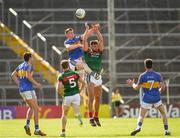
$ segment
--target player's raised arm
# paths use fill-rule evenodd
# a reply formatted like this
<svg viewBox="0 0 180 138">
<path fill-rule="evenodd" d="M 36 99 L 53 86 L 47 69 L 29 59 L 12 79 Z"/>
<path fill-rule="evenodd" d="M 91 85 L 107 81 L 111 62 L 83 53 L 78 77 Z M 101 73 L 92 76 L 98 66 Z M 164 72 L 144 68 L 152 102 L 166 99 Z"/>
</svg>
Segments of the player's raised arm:
<svg viewBox="0 0 180 138">
<path fill-rule="evenodd" d="M 86 36 L 86 40 L 87 39 L 91 36 L 94 31 L 94 28 L 92 28 L 90 29 L 88 24 L 89 23 L 85 22 L 85 29 L 86 27 L 85 31 L 81 36 L 81 40 L 84 40 L 85 35 Z"/>
<path fill-rule="evenodd" d="M 104 50 L 104 42 L 103 37 L 99 29 L 100 29 L 100 28 L 99 24 L 98 24 L 94 26 L 96 34 L 97 34 L 98 41 L 99 45 L 97 46 L 99 46 L 99 50 L 102 51 Z"/>
<path fill-rule="evenodd" d="M 88 38 L 88 31 L 85 31 L 83 38 L 83 49 L 84 51 L 88 51 L 88 49 L 89 49 L 87 40 Z M 90 27 L 86 24 L 88 23 L 85 24 L 86 28 L 89 28 Z M 86 30 L 87 30 L 88 29 L 86 29 Z"/>
<path fill-rule="evenodd" d="M 14 70 L 11 75 L 11 76 L 15 83 L 19 86 L 19 80 L 18 82 L 17 72 L 18 71 Z"/>
</svg>

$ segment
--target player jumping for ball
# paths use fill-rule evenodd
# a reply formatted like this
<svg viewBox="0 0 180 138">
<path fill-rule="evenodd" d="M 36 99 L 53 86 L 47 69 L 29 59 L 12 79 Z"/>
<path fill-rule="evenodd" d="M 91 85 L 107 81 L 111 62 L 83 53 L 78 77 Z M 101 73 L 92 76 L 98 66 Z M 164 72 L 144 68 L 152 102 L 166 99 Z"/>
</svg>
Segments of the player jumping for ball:
<svg viewBox="0 0 180 138">
<path fill-rule="evenodd" d="M 71 70 L 70 71 L 69 64 L 68 60 L 62 60 L 60 64 L 61 68 L 63 71 L 63 73 L 59 76 L 58 81 L 58 87 L 57 89 L 59 93 L 63 98 L 64 96 L 63 107 L 62 124 L 62 131 L 60 136 L 63 137 L 65 137 L 65 132 L 67 120 L 67 116 L 69 109 L 69 108 L 72 103 L 75 114 L 75 115 L 78 119 L 81 125 L 83 124 L 80 113 L 79 109 L 80 103 L 80 97 L 79 93 L 83 88 L 85 84 L 85 83 L 82 78 L 78 75 L 79 74 L 75 72 Z M 81 86 L 79 89 L 78 82 L 81 82 Z"/>
<path fill-rule="evenodd" d="M 84 57 L 85 61 L 92 71 L 97 72 L 95 73 L 101 74 L 102 66 L 102 53 L 104 49 L 103 38 L 101 33 L 100 32 L 99 28 L 100 28 L 99 24 L 95 24 L 91 26 L 94 28 L 94 34 L 95 32 L 97 36 L 97 40 L 91 40 L 89 46 L 88 45 L 87 39 L 88 39 L 87 35 L 85 33 L 84 40 Z M 96 86 L 92 83 L 90 81 L 91 76 L 89 75 L 87 75 L 87 81 L 88 87 L 87 85 L 88 91 L 88 97 L 89 97 L 88 101 L 89 115 L 90 121 L 91 126 L 97 126 L 95 125 L 101 126 L 98 115 L 99 114 L 100 100 L 102 92 L 102 85 Z M 94 106 L 94 116 L 93 113 L 93 104 Z M 87 27 L 85 28 L 88 28 L 88 25 L 86 24 Z"/>
<path fill-rule="evenodd" d="M 152 59 L 146 59 L 144 62 L 144 64 L 146 71 L 140 75 L 138 81 L 136 85 L 134 82 L 134 80 L 128 79 L 127 82 L 128 85 L 133 87 L 133 89 L 138 90 L 140 89 L 141 90 L 143 95 L 142 95 L 140 111 L 137 124 L 137 128 L 130 134 L 133 136 L 137 134 L 137 133 L 141 131 L 142 124 L 147 111 L 153 107 L 155 107 L 160 113 L 162 117 L 164 126 L 165 135 L 170 135 L 170 133 L 168 130 L 168 122 L 166 113 L 159 94 L 165 90 L 165 84 L 162 79 L 161 74 L 157 73 L 158 72 L 153 71 L 152 65 L 153 65 Z"/>
<path fill-rule="evenodd" d="M 74 30 L 71 28 L 67 28 L 65 31 L 65 35 L 67 39 L 65 40 L 64 44 L 69 55 L 70 61 L 70 68 L 73 70 L 75 70 L 75 68 L 78 70 L 84 69 L 86 73 L 92 76 L 91 78 L 91 82 L 93 82 L 96 86 L 101 85 L 102 81 L 101 78 L 100 80 L 101 75 L 93 71 L 88 67 L 86 63 L 82 62 L 84 61 L 82 60 L 84 55 L 82 41 L 84 37 L 84 34 L 86 33 L 88 38 L 90 33 L 94 30 L 94 28 L 88 29 L 90 28 L 86 28 L 85 32 L 83 35 L 79 36 L 74 34 Z"/>
</svg>

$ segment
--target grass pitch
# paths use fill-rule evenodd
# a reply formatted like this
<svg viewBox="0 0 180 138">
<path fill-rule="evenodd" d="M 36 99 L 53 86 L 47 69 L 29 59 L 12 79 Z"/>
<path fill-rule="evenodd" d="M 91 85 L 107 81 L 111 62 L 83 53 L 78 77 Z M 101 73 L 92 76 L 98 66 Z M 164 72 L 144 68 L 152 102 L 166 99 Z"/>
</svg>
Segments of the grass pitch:
<svg viewBox="0 0 180 138">
<path fill-rule="evenodd" d="M 132 130 L 136 127 L 136 120 L 135 118 L 129 119 L 119 118 L 121 119 L 101 119 L 101 121 L 102 127 L 91 127 L 88 120 L 84 118 L 84 124 L 81 128 L 78 124 L 78 121 L 75 119 L 68 119 L 66 133 L 66 137 L 87 138 L 114 138 L 112 137 L 128 138 L 133 137 L 129 135 Z M 25 121 L 26 120 L 0 120 L 0 138 L 25 138 L 30 137 L 26 135 L 23 128 Z M 142 131 L 134 137 L 147 138 L 164 138 L 164 131 L 163 127 L 162 120 L 158 118 L 150 119 L 152 118 L 146 118 L 143 125 Z M 60 133 L 60 128 L 61 123 L 60 119 L 41 119 L 40 122 L 40 127 L 43 131 L 47 133 L 47 138 L 58 138 Z M 180 118 L 175 118 L 173 119 L 169 119 L 169 130 L 171 131 L 172 135 L 167 137 L 176 138 L 180 138 Z M 31 122 L 31 130 L 33 134 L 34 129 L 33 120 Z M 36 138 L 36 137 L 39 138 L 39 136 L 32 135 L 31 137 Z"/>
</svg>

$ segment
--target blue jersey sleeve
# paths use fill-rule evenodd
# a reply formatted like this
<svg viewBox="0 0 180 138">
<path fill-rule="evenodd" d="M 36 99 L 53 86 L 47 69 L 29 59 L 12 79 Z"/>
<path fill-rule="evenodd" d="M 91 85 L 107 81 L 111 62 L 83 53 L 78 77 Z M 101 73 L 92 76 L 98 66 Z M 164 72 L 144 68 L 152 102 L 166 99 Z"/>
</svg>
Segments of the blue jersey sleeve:
<svg viewBox="0 0 180 138">
<path fill-rule="evenodd" d="M 139 85 L 143 83 L 143 75 L 141 74 L 138 79 L 137 85 Z"/>
<path fill-rule="evenodd" d="M 17 73 L 19 70 L 19 66 L 17 66 L 15 70 L 16 70 Z"/>
</svg>

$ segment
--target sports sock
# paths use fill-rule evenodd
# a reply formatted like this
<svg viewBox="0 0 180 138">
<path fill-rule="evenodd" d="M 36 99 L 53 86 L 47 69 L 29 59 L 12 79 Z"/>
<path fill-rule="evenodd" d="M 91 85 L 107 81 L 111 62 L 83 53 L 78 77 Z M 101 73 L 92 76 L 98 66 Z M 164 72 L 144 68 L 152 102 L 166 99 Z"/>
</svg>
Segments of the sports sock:
<svg viewBox="0 0 180 138">
<path fill-rule="evenodd" d="M 26 120 L 26 126 L 28 126 L 29 128 L 30 124 L 30 120 L 28 120 L 30 119 Z"/>
<path fill-rule="evenodd" d="M 166 123 L 164 126 L 165 133 L 168 132 L 168 125 Z"/>
<path fill-rule="evenodd" d="M 62 133 L 65 133 L 65 129 L 62 129 Z"/>
<path fill-rule="evenodd" d="M 89 112 L 89 118 L 92 118 L 93 117 L 93 113 L 91 112 Z"/>
<path fill-rule="evenodd" d="M 95 118 L 98 118 L 98 112 L 95 112 L 94 115 Z"/>
<path fill-rule="evenodd" d="M 138 122 L 137 125 L 137 129 L 141 129 L 142 123 L 143 122 Z"/>
<path fill-rule="evenodd" d="M 39 125 L 35 125 L 35 130 L 36 132 L 40 130 L 39 127 Z"/>
</svg>

